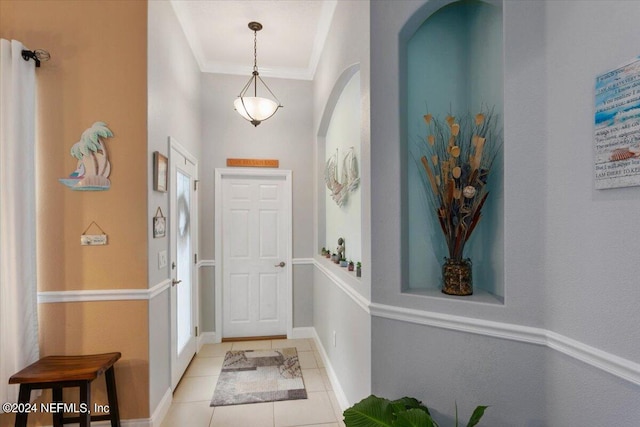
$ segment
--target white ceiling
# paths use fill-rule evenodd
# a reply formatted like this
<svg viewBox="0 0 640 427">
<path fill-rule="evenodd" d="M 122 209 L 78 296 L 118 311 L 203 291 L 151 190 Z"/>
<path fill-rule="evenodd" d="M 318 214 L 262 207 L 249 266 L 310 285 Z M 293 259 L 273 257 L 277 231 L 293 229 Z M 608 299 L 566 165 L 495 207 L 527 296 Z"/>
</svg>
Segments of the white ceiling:
<svg viewBox="0 0 640 427">
<path fill-rule="evenodd" d="M 329 28 L 337 0 L 170 0 L 202 72 L 207 72 L 244 75 L 250 76 L 253 66 L 253 32 L 248 27 L 248 22 L 257 21 L 263 25 L 263 29 L 257 33 L 257 64 L 261 76 L 312 80 Z"/>
</svg>

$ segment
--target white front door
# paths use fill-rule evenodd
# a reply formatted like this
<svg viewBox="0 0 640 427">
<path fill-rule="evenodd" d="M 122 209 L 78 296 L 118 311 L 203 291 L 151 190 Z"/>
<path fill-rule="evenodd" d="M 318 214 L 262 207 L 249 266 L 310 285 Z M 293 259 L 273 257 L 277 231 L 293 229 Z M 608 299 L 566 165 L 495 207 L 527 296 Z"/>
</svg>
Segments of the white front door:
<svg viewBox="0 0 640 427">
<path fill-rule="evenodd" d="M 289 285 L 291 270 L 290 236 L 291 224 L 289 175 L 267 175 L 259 176 L 249 175 L 222 175 L 221 204 L 222 306 L 222 338 L 283 335 L 288 333 L 288 318 L 291 302 Z"/>
<path fill-rule="evenodd" d="M 197 301 L 197 294 L 194 257 L 197 245 L 197 203 L 194 184 L 197 179 L 197 166 L 194 159 L 172 140 L 170 155 L 170 208 L 171 268 L 172 281 L 171 296 L 171 378 L 172 390 L 176 387 L 196 351 Z"/>
</svg>

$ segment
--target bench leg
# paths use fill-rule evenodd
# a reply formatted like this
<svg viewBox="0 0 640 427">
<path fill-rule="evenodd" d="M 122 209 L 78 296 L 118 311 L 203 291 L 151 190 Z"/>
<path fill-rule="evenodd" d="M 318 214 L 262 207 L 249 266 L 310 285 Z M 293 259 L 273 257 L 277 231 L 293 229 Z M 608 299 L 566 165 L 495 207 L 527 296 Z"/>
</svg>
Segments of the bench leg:
<svg viewBox="0 0 640 427">
<path fill-rule="evenodd" d="M 29 404 L 30 400 L 31 388 L 28 384 L 20 384 L 18 402 L 22 404 Z M 25 411 L 16 413 L 15 423 L 15 427 L 26 427 L 27 425 L 28 412 Z"/>
<path fill-rule="evenodd" d="M 81 409 L 87 408 L 85 412 L 80 412 L 79 416 L 80 420 L 80 427 L 89 427 L 91 422 L 91 415 L 89 406 L 91 402 L 91 386 L 90 381 L 83 381 L 80 385 L 80 397 Z"/>
<path fill-rule="evenodd" d="M 56 403 L 59 402 L 63 402 L 63 392 L 61 387 L 52 387 L 52 402 Z M 53 427 L 63 427 L 63 411 L 58 411 L 53 413 Z"/>
<path fill-rule="evenodd" d="M 105 373 L 105 378 L 107 389 L 109 409 L 109 414 L 111 418 L 111 427 L 120 427 L 120 421 L 115 379 L 114 368 L 112 365 Z"/>
</svg>

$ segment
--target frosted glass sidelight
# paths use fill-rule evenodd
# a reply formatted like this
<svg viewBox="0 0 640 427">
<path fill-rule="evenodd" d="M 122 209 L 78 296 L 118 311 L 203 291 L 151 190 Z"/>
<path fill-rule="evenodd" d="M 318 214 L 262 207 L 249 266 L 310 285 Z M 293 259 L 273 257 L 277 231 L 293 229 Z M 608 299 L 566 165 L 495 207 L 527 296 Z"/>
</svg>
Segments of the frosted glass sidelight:
<svg viewBox="0 0 640 427">
<path fill-rule="evenodd" d="M 177 224 L 177 264 L 178 268 L 177 275 L 182 281 L 177 287 L 177 348 L 179 353 L 183 350 L 185 346 L 189 341 L 193 327 L 192 322 L 191 302 L 192 300 L 192 280 L 190 272 L 192 245 L 190 229 L 190 177 L 179 170 L 177 172 Z"/>
</svg>

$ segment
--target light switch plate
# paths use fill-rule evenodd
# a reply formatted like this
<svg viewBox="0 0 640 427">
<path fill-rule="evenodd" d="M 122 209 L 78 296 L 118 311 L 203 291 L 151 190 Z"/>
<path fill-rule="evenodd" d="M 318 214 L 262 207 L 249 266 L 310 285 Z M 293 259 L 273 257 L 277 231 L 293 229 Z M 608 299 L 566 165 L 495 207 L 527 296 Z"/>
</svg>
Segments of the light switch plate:
<svg viewBox="0 0 640 427">
<path fill-rule="evenodd" d="M 165 250 L 158 252 L 158 267 L 159 269 L 163 268 L 167 266 L 167 251 Z"/>
</svg>

